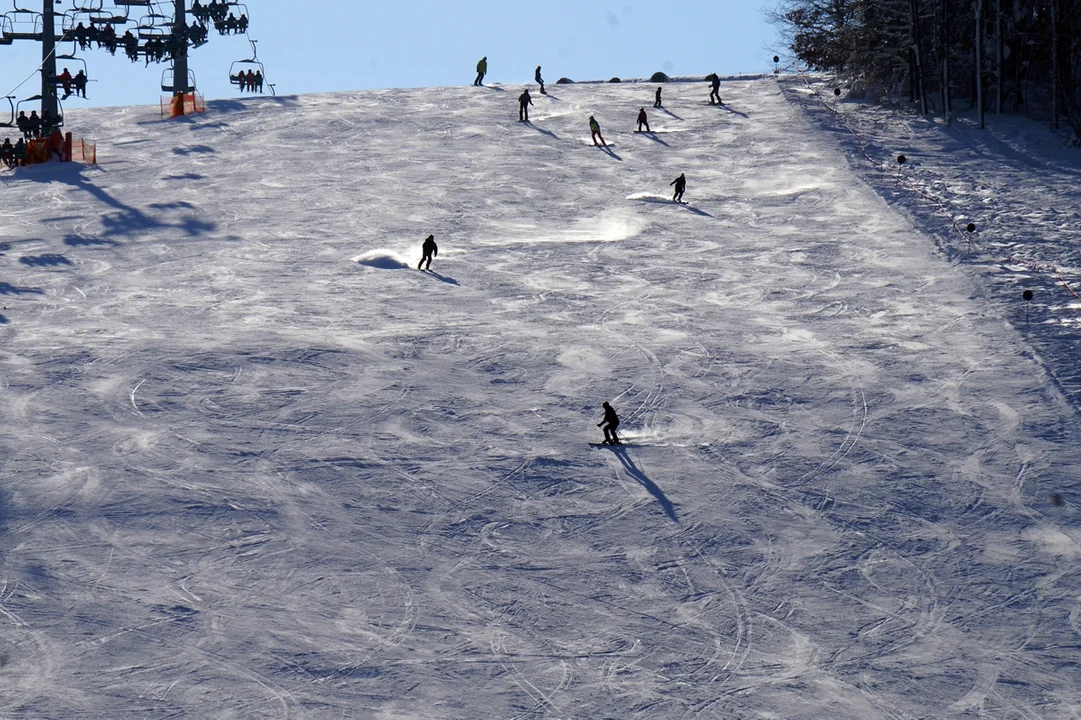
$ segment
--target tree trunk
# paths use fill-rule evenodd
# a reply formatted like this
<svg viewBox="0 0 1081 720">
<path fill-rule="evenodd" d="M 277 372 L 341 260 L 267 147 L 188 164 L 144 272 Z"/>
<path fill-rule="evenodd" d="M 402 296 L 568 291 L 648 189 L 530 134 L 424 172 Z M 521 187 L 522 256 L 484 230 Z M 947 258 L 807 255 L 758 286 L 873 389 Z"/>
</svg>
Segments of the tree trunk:
<svg viewBox="0 0 1081 720">
<path fill-rule="evenodd" d="M 1050 0 L 1051 18 L 1051 83 L 1052 105 L 1052 125 L 1055 130 L 1059 130 L 1059 119 L 1060 109 L 1059 92 L 1060 78 L 1058 42 L 1059 38 L 1059 15 L 1058 0 Z"/>
<path fill-rule="evenodd" d="M 975 53 L 976 75 L 976 97 L 978 128 L 983 130 L 985 126 L 983 91 L 983 0 L 976 0 L 976 49 Z"/>
</svg>

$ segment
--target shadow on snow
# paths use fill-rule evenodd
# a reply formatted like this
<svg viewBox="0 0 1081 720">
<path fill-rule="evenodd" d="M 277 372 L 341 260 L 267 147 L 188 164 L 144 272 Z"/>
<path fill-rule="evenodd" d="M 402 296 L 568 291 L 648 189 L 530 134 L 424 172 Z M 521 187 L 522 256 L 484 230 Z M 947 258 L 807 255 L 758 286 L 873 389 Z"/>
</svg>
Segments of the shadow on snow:
<svg viewBox="0 0 1081 720">
<path fill-rule="evenodd" d="M 679 522 L 673 503 L 669 500 L 661 489 L 635 465 L 629 456 L 626 448 L 615 445 L 610 447 L 628 474 L 638 482 L 659 502 L 667 516 L 675 523 Z"/>
</svg>

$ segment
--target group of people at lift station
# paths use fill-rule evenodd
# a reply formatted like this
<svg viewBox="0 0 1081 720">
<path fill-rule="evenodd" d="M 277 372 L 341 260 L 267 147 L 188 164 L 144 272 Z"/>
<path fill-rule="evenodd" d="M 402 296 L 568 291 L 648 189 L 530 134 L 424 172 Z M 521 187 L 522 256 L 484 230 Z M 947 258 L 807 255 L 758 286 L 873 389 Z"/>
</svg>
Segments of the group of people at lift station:
<svg viewBox="0 0 1081 720">
<path fill-rule="evenodd" d="M 54 156 L 61 161 L 71 160 L 71 145 L 70 132 L 67 137 L 62 133 L 58 124 L 48 117 L 40 118 L 35 110 L 28 116 L 21 110 L 15 124 L 23 134 L 14 144 L 6 137 L 0 147 L 0 160 L 8 167 L 25 166 L 29 162 L 46 162 Z"/>
</svg>

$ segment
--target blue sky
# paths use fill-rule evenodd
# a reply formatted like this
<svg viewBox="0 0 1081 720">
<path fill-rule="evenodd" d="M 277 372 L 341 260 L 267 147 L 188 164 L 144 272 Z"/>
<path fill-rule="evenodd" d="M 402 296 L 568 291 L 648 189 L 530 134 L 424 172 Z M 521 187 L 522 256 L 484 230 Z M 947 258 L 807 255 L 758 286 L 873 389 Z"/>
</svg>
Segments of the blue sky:
<svg viewBox="0 0 1081 720">
<path fill-rule="evenodd" d="M 495 1 L 460 3 L 417 1 L 369 3 L 352 0 L 320 0 L 308 3 L 252 0 L 245 4 L 250 18 L 249 36 L 258 41 L 258 55 L 279 95 L 392 87 L 417 87 L 471 84 L 478 58 L 488 56 L 490 83 L 530 83 L 536 65 L 542 65 L 546 83 L 564 76 L 578 80 L 647 76 L 660 69 L 671 74 L 731 74 L 769 71 L 778 44 L 774 27 L 766 22 L 764 4 L 735 0 L 650 4 L 629 1 L 603 2 L 560 0 L 536 4 Z M 70 99 L 67 107 L 157 104 L 163 65 L 133 64 L 102 49 L 83 52 L 91 79 L 87 101 Z M 210 43 L 193 51 L 191 63 L 201 92 L 208 98 L 232 97 L 238 94 L 227 78 L 231 62 L 252 56 L 244 36 L 221 37 L 212 32 Z M 0 48 L 0 91 L 6 94 L 32 72 L 40 61 L 40 45 L 21 42 Z M 37 93 L 37 76 L 13 93 L 22 98 Z M 18 0 L 20 7 L 40 7 L 41 0 Z M 12 10 L 14 0 L 0 0 L 0 10 Z M 57 10 L 72 10 L 75 0 L 64 0 Z M 133 18 L 145 14 L 133 7 Z"/>
</svg>

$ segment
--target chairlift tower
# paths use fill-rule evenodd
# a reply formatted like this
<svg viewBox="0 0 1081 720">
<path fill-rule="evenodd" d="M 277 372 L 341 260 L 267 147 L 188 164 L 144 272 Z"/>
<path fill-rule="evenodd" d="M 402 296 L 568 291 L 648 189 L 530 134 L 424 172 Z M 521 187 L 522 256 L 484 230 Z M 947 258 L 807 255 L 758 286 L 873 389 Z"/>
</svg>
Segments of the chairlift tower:
<svg viewBox="0 0 1081 720">
<path fill-rule="evenodd" d="M 56 44 L 54 2 L 59 5 L 60 0 L 43 0 L 42 52 L 41 83 L 41 118 L 51 118 L 53 122 L 60 122 L 57 94 L 56 77 Z"/>
<path fill-rule="evenodd" d="M 195 88 L 189 73 L 188 62 L 188 30 L 186 0 L 174 0 L 175 9 L 172 30 L 172 41 L 171 56 L 173 68 L 171 85 L 163 84 L 163 90 L 172 92 L 173 96 L 182 98 L 185 94 L 193 92 Z"/>
<path fill-rule="evenodd" d="M 53 4 L 59 4 L 62 0 L 42 0 L 42 10 L 40 14 L 16 2 L 14 10 L 2 14 L 0 21 L 0 33 L 4 46 L 18 40 L 26 40 L 40 42 L 42 46 L 42 62 L 40 67 L 41 89 L 40 94 L 28 98 L 23 102 L 40 100 L 40 116 L 58 125 L 62 123 L 56 85 L 56 42 L 65 38 L 56 36 L 56 15 Z"/>
</svg>

